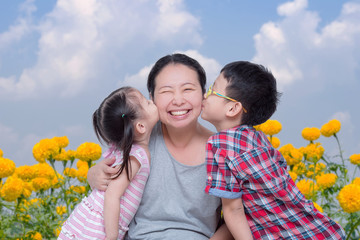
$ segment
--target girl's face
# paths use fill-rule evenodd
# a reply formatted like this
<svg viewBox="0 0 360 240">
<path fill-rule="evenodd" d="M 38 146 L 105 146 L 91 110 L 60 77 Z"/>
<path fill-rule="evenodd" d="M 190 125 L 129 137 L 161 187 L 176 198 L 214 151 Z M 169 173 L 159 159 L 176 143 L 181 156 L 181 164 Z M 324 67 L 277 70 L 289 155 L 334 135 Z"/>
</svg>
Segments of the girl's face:
<svg viewBox="0 0 360 240">
<path fill-rule="evenodd" d="M 154 101 L 159 111 L 159 116 L 162 123 L 169 127 L 179 128 L 188 126 L 192 123 L 197 122 L 199 116 L 201 112 L 202 104 L 202 99 L 203 99 L 201 86 L 198 79 L 198 75 L 196 71 L 183 64 L 169 64 L 162 69 L 155 79 Z"/>
<path fill-rule="evenodd" d="M 151 128 L 157 123 L 159 119 L 159 115 L 157 107 L 152 100 L 149 100 L 144 97 L 139 91 L 136 91 L 135 93 L 138 98 L 143 112 L 142 113 L 142 119 L 146 121 Z"/>
</svg>

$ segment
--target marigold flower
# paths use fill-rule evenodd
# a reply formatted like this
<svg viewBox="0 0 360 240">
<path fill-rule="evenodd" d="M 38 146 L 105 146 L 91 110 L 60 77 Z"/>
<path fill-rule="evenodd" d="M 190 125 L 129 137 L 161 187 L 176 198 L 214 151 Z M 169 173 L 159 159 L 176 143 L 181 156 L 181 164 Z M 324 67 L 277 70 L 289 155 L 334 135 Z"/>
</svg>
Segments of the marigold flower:
<svg viewBox="0 0 360 240">
<path fill-rule="evenodd" d="M 57 144 L 59 148 L 64 148 L 68 146 L 69 142 L 68 138 L 66 137 L 68 136 L 64 136 L 62 137 L 53 137 L 53 139 Z"/>
<path fill-rule="evenodd" d="M 60 187 L 64 182 L 64 178 L 60 173 L 56 173 L 54 178 L 50 180 L 51 186 L 52 188 L 56 189 Z"/>
<path fill-rule="evenodd" d="M 78 169 L 84 166 L 84 167 L 88 167 L 88 163 L 86 161 L 78 160 L 76 164 L 76 166 Z"/>
<path fill-rule="evenodd" d="M 51 187 L 51 183 L 49 179 L 44 177 L 37 177 L 32 180 L 32 184 L 34 188 L 35 191 L 39 191 L 42 190 L 46 191 L 47 190 Z"/>
<path fill-rule="evenodd" d="M 36 177 L 45 178 L 49 178 L 47 179 L 51 180 L 55 177 L 55 173 L 54 169 L 48 164 L 46 163 L 40 163 L 33 165 L 33 169 L 34 167 Z"/>
<path fill-rule="evenodd" d="M 315 196 L 317 189 L 318 191 L 318 187 L 313 181 L 306 179 L 302 179 L 296 183 L 296 185 L 302 194 L 308 199 L 310 199 Z"/>
<path fill-rule="evenodd" d="M 335 134 L 340 131 L 341 127 L 341 125 L 340 121 L 339 121 L 335 119 L 331 120 L 327 123 L 322 126 L 320 132 L 321 130 L 321 134 L 326 137 L 329 137 Z"/>
<path fill-rule="evenodd" d="M 312 141 L 317 140 L 320 136 L 320 130 L 318 128 L 312 127 L 313 128 L 306 127 L 308 128 L 304 128 L 302 132 L 302 136 L 305 140 Z"/>
<path fill-rule="evenodd" d="M 31 231 L 26 234 L 26 239 L 38 240 L 42 240 L 42 236 L 41 233 L 35 231 Z"/>
<path fill-rule="evenodd" d="M 10 202 L 15 200 L 20 197 L 23 192 L 23 182 L 20 178 L 14 177 L 8 177 L 6 181 L 2 187 L 1 190 L 0 194 L 3 199 Z"/>
<path fill-rule="evenodd" d="M 297 178 L 297 174 L 295 172 L 291 171 L 288 172 L 293 181 L 295 182 Z"/>
<path fill-rule="evenodd" d="M 37 144 L 34 145 L 33 150 L 33 155 L 36 160 L 41 163 L 45 162 L 46 160 L 51 158 L 59 153 L 59 146 L 57 142 L 53 139 L 46 139 L 48 138 L 40 140 Z"/>
<path fill-rule="evenodd" d="M 354 154 L 349 157 L 351 163 L 355 165 L 360 165 L 360 154 Z"/>
<path fill-rule="evenodd" d="M 302 147 L 299 149 L 304 155 L 306 160 L 312 162 L 316 162 L 321 159 L 321 158 L 323 155 L 325 150 L 321 145 L 321 143 L 311 143 L 306 146 L 307 147 Z"/>
<path fill-rule="evenodd" d="M 355 184 L 351 184 L 344 186 L 340 191 L 337 197 L 338 200 L 343 210 L 348 213 L 353 213 L 359 211 L 360 211 L 360 186 Z"/>
<path fill-rule="evenodd" d="M 269 136 L 268 139 L 274 148 L 278 148 L 280 146 L 280 142 L 279 138 L 273 136 L 270 138 Z"/>
<path fill-rule="evenodd" d="M 323 213 L 323 211 L 322 207 L 315 202 L 313 202 L 314 207 L 319 211 L 322 213 Z"/>
<path fill-rule="evenodd" d="M 64 175 L 69 177 L 71 178 L 75 178 L 77 175 L 77 170 L 73 168 L 68 168 L 68 167 L 64 169 L 63 173 Z"/>
<path fill-rule="evenodd" d="M 61 216 L 65 213 L 67 212 L 66 206 L 62 206 L 64 205 L 60 206 L 57 206 L 56 209 L 57 214 Z"/>
<path fill-rule="evenodd" d="M 275 120 L 268 119 L 265 123 L 261 124 L 260 128 L 262 132 L 263 132 L 267 135 L 272 135 L 270 136 L 277 134 L 281 131 L 282 127 L 281 123 L 279 121 Z"/>
<path fill-rule="evenodd" d="M 333 173 L 325 173 L 327 174 L 322 174 L 316 177 L 316 183 L 320 188 L 325 189 L 332 187 L 335 183 L 337 179 L 337 175 Z"/>
<path fill-rule="evenodd" d="M 86 182 L 87 180 L 87 175 L 89 168 L 87 167 L 82 166 L 84 167 L 79 168 L 77 172 L 77 179 L 81 182 Z"/>
<path fill-rule="evenodd" d="M 279 150 L 282 155 L 289 155 L 291 150 L 295 148 L 294 147 L 292 144 L 285 144 L 287 145 L 283 145 Z"/>
<path fill-rule="evenodd" d="M 84 161 L 93 161 L 98 160 L 101 156 L 102 149 L 101 149 L 100 145 L 95 143 L 89 142 L 85 142 L 78 147 L 76 151 L 76 157 L 81 160 Z"/>
<path fill-rule="evenodd" d="M 26 198 L 29 198 L 31 196 L 32 192 L 34 189 L 31 182 L 24 182 L 22 195 Z"/>
<path fill-rule="evenodd" d="M 70 189 L 71 190 L 80 194 L 81 194 L 85 193 L 86 189 L 85 186 L 71 186 Z"/>
<path fill-rule="evenodd" d="M 359 185 L 360 187 L 360 177 L 355 178 L 352 182 L 352 184 Z"/>
<path fill-rule="evenodd" d="M 0 148 L 0 158 L 3 157 L 3 152 Z"/>
<path fill-rule="evenodd" d="M 35 170 L 33 166 L 24 165 L 17 168 L 16 168 L 15 172 L 19 178 L 20 178 L 25 181 L 29 181 L 35 177 Z"/>
<path fill-rule="evenodd" d="M 16 167 L 15 163 L 11 160 L 9 159 L 0 157 L 0 179 L 3 178 L 5 178 L 12 175 L 15 171 Z"/>
<path fill-rule="evenodd" d="M 304 163 L 302 162 L 297 163 L 299 164 L 294 165 L 293 169 L 293 173 L 294 171 L 297 175 L 301 175 L 305 173 L 306 171 L 306 167 Z"/>
</svg>

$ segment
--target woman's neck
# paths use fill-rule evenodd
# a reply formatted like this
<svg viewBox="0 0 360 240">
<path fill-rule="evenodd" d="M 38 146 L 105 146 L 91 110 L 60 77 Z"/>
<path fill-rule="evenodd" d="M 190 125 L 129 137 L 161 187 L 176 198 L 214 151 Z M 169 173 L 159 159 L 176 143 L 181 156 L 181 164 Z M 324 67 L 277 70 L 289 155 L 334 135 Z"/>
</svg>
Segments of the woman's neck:
<svg viewBox="0 0 360 240">
<path fill-rule="evenodd" d="M 170 143 L 174 146 L 178 148 L 183 148 L 187 146 L 193 140 L 198 136 L 199 136 L 201 126 L 197 121 L 185 128 L 175 128 L 167 126 L 166 127 L 163 123 L 161 127 L 162 127 L 163 135 L 165 140 Z"/>
</svg>

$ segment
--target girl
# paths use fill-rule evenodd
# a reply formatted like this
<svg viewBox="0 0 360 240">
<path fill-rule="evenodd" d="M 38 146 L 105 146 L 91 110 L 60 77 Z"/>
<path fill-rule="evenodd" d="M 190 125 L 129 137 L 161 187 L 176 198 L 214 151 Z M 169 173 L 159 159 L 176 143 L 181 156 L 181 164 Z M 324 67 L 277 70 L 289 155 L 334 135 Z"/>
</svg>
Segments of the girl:
<svg viewBox="0 0 360 240">
<path fill-rule="evenodd" d="M 109 145 L 109 149 L 104 155 L 105 158 L 115 158 L 115 162 L 111 167 L 120 166 L 118 171 L 113 180 L 109 182 L 106 192 L 94 189 L 89 196 L 84 198 L 80 204 L 78 205 L 64 224 L 58 239 L 122 239 L 128 229 L 128 226 L 140 204 L 145 184 L 149 175 L 150 168 L 149 161 L 150 157 L 148 146 L 151 132 L 159 118 L 157 107 L 151 100 L 147 100 L 138 90 L 130 87 L 123 87 L 113 92 L 102 102 L 100 106 L 93 114 L 93 124 L 96 135 L 100 142 L 104 142 Z"/>
</svg>

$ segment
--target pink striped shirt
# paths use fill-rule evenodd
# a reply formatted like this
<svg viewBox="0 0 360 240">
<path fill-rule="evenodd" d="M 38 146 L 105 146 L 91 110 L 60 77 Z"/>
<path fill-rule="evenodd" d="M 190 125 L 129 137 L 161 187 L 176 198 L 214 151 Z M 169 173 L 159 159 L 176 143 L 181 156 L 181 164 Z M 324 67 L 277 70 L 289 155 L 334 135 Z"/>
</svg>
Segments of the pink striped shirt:
<svg viewBox="0 0 360 240">
<path fill-rule="evenodd" d="M 94 189 L 88 197 L 84 197 L 81 203 L 76 206 L 76 207 L 69 217 L 64 223 L 58 238 L 62 240 L 69 239 L 105 239 L 105 230 L 103 214 L 104 206 L 104 198 L 105 192 Z M 125 192 L 120 201 L 119 235 L 117 239 L 123 239 L 128 229 L 128 226 L 133 218 L 140 204 L 144 188 L 150 172 L 149 160 L 144 149 L 137 145 L 133 145 L 130 155 L 135 157 L 140 162 L 141 166 L 138 172 L 134 177 Z M 114 167 L 122 163 L 122 152 L 112 147 L 108 151 L 103 154 L 104 158 L 116 157 L 116 161 L 112 166 Z"/>
</svg>

